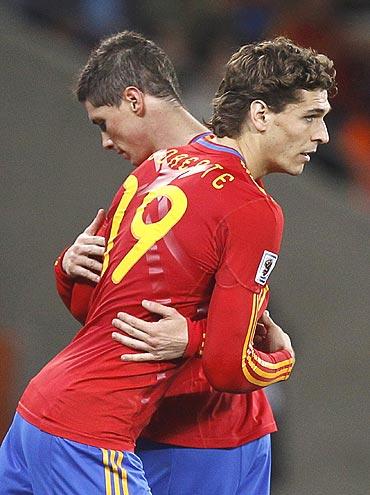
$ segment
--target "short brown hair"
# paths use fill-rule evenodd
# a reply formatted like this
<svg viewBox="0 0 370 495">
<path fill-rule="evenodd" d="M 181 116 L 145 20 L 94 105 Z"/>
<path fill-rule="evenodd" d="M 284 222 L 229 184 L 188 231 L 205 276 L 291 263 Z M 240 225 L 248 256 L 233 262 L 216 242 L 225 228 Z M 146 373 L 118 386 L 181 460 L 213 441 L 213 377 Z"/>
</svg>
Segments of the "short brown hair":
<svg viewBox="0 0 370 495">
<path fill-rule="evenodd" d="M 134 86 L 144 92 L 156 97 L 180 102 L 180 90 L 175 70 L 167 54 L 152 41 L 148 40 L 138 33 L 125 31 L 102 40 L 97 48 L 92 51 L 86 64 L 79 76 L 76 91 L 79 102 L 88 100 L 96 107 L 105 105 L 114 106 L 119 106 L 122 99 L 122 94 L 126 87 Z"/>
<path fill-rule="evenodd" d="M 310 90 L 322 89 L 328 90 L 329 96 L 334 96 L 337 90 L 335 80 L 335 71 L 333 63 L 327 56 L 317 53 L 314 49 L 301 47 L 284 37 L 278 37 L 273 40 L 250 44 L 241 47 L 228 61 L 225 75 L 213 100 L 213 116 L 208 124 L 210 129 L 219 137 L 237 137 L 240 133 L 242 125 L 252 102 L 257 99 L 263 100 L 275 113 L 282 111 L 287 104 L 298 101 L 297 91 L 301 89 Z"/>
</svg>

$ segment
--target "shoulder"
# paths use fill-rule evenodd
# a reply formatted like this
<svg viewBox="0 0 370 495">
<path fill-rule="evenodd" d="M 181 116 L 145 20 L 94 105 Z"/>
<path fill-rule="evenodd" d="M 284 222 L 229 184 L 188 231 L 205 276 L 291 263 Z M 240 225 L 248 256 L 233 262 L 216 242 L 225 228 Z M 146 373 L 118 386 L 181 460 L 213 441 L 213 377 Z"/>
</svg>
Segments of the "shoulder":
<svg viewBox="0 0 370 495">
<path fill-rule="evenodd" d="M 222 222 L 227 229 L 242 233 L 243 229 L 247 227 L 256 231 L 263 230 L 271 231 L 276 230 L 282 232 L 284 222 L 284 218 L 282 210 L 278 203 L 265 193 L 257 194 L 254 190 L 247 192 L 245 201 L 239 201 L 235 202 L 234 207 L 229 210 L 222 219 Z"/>
</svg>

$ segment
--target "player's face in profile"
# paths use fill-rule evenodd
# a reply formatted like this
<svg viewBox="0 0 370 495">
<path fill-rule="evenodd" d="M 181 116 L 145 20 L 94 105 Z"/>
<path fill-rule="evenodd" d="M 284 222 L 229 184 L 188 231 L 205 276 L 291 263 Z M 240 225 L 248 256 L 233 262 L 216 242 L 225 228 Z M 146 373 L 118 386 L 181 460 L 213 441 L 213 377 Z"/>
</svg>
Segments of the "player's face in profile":
<svg viewBox="0 0 370 495">
<path fill-rule="evenodd" d="M 86 110 L 90 121 L 100 127 L 102 144 L 104 149 L 114 151 L 124 158 L 128 160 L 135 166 L 139 165 L 154 151 L 150 147 L 150 139 L 145 133 L 145 129 L 140 118 L 137 117 L 132 110 L 129 102 L 123 99 L 120 106 L 104 106 L 96 107 L 87 100 L 84 104 Z"/>
<path fill-rule="evenodd" d="M 319 144 L 323 144 L 329 142 L 329 137 L 324 119 L 330 108 L 328 100 L 327 91 L 318 89 L 313 91 L 299 90 L 300 99 L 297 103 L 288 104 L 282 112 L 270 114 L 271 121 L 266 133 L 267 141 L 266 152 L 268 153 L 269 171 L 276 172 L 284 172 L 293 175 L 298 175 L 303 172 L 304 165 L 310 161 L 309 154 L 315 152 Z"/>
</svg>

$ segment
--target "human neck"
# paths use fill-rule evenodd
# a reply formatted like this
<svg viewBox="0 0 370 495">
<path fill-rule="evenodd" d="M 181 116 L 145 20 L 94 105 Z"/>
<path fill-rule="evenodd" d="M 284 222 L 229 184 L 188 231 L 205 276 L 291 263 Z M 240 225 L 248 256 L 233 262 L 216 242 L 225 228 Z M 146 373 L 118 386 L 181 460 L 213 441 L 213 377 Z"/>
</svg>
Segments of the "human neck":
<svg viewBox="0 0 370 495">
<path fill-rule="evenodd" d="M 152 140 L 153 148 L 157 150 L 172 147 L 182 146 L 188 144 L 194 136 L 209 130 L 196 119 L 183 107 L 180 104 L 163 100 L 157 98 L 149 97 L 146 103 L 149 115 L 150 111 L 150 120 L 149 124 L 152 128 Z"/>
<path fill-rule="evenodd" d="M 260 143 L 257 136 L 252 133 L 247 133 L 243 132 L 239 137 L 235 138 L 224 137 L 220 138 L 215 136 L 214 141 L 220 144 L 236 149 L 243 157 L 247 167 L 254 179 L 259 179 L 267 175 L 268 171 L 264 163 L 260 158 L 261 157 L 260 148 Z"/>
</svg>

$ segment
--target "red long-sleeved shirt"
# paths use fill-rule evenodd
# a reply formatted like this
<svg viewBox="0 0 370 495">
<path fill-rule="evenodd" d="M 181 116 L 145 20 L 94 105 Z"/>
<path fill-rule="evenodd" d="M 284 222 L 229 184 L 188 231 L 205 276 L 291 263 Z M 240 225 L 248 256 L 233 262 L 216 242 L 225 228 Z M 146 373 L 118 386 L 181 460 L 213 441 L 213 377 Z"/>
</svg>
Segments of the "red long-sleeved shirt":
<svg viewBox="0 0 370 495">
<path fill-rule="evenodd" d="M 153 318 L 139 305 L 143 297 L 168 303 L 189 317 L 195 317 L 199 308 L 210 305 L 203 359 L 204 368 L 211 386 L 234 391 L 251 391 L 289 376 L 294 361 L 286 350 L 269 357 L 253 349 L 252 344 L 256 321 L 265 307 L 267 291 L 264 285 L 280 247 L 282 224 L 282 215 L 279 207 L 252 179 L 234 150 L 212 145 L 205 141 L 175 150 L 158 153 L 138 168 L 118 193 L 108 215 L 109 235 L 102 279 L 94 291 L 85 325 L 69 345 L 36 376 L 26 390 L 19 404 L 19 412 L 28 420 L 45 431 L 81 442 L 102 447 L 130 450 L 140 432 L 149 421 L 181 365 L 182 361 L 157 363 L 122 363 L 119 358 L 123 348 L 110 339 L 112 319 L 120 309 L 149 320 Z"/>
</svg>

